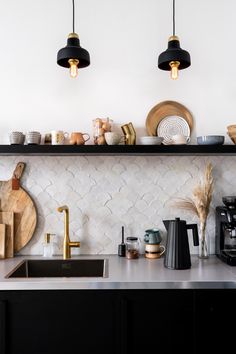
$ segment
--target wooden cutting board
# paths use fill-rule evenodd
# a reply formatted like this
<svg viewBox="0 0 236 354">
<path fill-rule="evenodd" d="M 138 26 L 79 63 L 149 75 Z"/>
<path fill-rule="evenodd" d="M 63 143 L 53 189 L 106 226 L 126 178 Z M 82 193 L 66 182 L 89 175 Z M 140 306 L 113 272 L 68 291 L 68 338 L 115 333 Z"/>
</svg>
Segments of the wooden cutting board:
<svg viewBox="0 0 236 354">
<path fill-rule="evenodd" d="M 193 128 L 193 118 L 189 110 L 183 105 L 175 101 L 163 101 L 153 107 L 148 114 L 146 121 L 146 128 L 148 135 L 153 136 L 157 136 L 157 130 L 158 126 L 162 119 L 163 119 L 169 116 L 175 116 L 182 117 L 188 124 L 191 132 Z"/>
<path fill-rule="evenodd" d="M 5 224 L 5 256 L 6 258 L 10 258 L 14 256 L 14 213 L 12 212 L 0 212 L 0 224 Z"/>
<path fill-rule="evenodd" d="M 5 241 L 6 225 L 4 224 L 0 224 L 0 259 L 4 259 L 5 257 Z"/>
<path fill-rule="evenodd" d="M 20 250 L 29 242 L 33 235 L 36 227 L 37 221 L 37 214 L 35 206 L 33 201 L 30 196 L 20 185 L 20 179 L 23 173 L 25 166 L 24 162 L 19 162 L 17 165 L 15 170 L 11 179 L 7 181 L 0 181 L 0 211 L 8 211 L 14 213 L 14 229 L 15 233 L 14 238 L 14 251 L 17 252 Z"/>
</svg>

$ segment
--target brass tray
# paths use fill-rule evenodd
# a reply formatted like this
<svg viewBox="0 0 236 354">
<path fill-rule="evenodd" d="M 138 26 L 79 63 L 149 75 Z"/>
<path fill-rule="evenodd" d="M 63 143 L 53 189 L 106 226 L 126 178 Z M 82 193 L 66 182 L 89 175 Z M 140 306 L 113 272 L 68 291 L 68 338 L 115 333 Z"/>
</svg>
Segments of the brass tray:
<svg viewBox="0 0 236 354">
<path fill-rule="evenodd" d="M 175 101 L 163 101 L 158 104 L 152 108 L 147 117 L 146 121 L 146 125 L 147 133 L 151 136 L 157 136 L 157 128 L 162 119 L 169 116 L 177 116 L 181 117 L 186 120 L 190 128 L 190 132 L 192 131 L 193 127 L 193 118 L 189 110 L 183 105 Z"/>
</svg>

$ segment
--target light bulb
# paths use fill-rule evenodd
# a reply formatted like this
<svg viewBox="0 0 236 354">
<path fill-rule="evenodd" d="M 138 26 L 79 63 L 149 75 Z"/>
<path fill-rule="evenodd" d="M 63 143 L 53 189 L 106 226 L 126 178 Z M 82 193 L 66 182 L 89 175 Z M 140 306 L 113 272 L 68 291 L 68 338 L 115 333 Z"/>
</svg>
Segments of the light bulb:
<svg viewBox="0 0 236 354">
<path fill-rule="evenodd" d="M 70 65 L 70 75 L 72 78 L 76 78 L 78 75 L 78 68 L 79 60 L 75 59 L 69 59 L 68 61 Z"/>
<path fill-rule="evenodd" d="M 178 79 L 178 68 L 180 64 L 180 62 L 178 61 L 171 61 L 169 64 L 171 68 L 171 78 L 174 80 Z"/>
</svg>

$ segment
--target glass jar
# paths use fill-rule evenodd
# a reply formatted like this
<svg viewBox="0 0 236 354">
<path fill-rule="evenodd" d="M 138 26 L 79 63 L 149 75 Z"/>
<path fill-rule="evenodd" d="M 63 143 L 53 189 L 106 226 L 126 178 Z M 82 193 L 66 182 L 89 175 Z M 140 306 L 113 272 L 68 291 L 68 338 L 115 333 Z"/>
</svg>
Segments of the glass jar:
<svg viewBox="0 0 236 354">
<path fill-rule="evenodd" d="M 105 133 L 107 132 L 111 132 L 112 130 L 112 126 L 113 120 L 112 120 L 109 118 L 104 119 L 100 118 L 97 118 L 93 120 L 93 132 L 94 144 L 97 145 L 106 145 L 105 137 Z"/>
<path fill-rule="evenodd" d="M 126 240 L 126 258 L 131 259 L 135 259 L 139 258 L 140 247 L 140 243 L 138 238 L 136 237 L 127 237 Z"/>
</svg>

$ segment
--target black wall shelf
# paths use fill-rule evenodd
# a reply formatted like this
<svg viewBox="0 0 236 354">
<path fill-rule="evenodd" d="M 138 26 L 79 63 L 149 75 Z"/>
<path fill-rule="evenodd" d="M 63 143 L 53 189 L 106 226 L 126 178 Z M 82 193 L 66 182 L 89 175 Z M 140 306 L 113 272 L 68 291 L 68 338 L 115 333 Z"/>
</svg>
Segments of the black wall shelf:
<svg viewBox="0 0 236 354">
<path fill-rule="evenodd" d="M 122 156 L 128 155 L 160 156 L 206 156 L 210 155 L 213 156 L 222 155 L 227 156 L 236 155 L 236 145 L 184 145 L 178 146 L 174 145 L 170 146 L 160 145 L 115 145 L 111 146 L 105 145 L 100 146 L 96 145 L 84 145 L 80 146 L 72 145 L 0 145 L 0 155 L 3 156 L 47 156 L 94 156 L 98 155 L 103 156 L 115 156 L 113 155 Z"/>
</svg>

